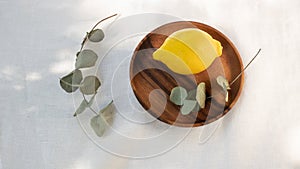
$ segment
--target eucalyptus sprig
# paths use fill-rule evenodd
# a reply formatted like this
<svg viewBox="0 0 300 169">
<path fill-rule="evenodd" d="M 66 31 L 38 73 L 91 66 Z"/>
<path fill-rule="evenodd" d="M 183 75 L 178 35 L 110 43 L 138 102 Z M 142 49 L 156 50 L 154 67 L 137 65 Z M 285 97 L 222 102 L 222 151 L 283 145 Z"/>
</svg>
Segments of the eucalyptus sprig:
<svg viewBox="0 0 300 169">
<path fill-rule="evenodd" d="M 214 98 L 211 96 L 206 97 L 206 89 L 205 84 L 206 83 L 202 82 L 198 84 L 197 88 L 187 92 L 186 89 L 180 86 L 174 87 L 171 92 L 170 97 L 170 101 L 176 105 L 181 107 L 180 111 L 182 115 L 187 115 L 191 113 L 192 112 L 197 112 L 201 109 L 205 108 L 205 105 L 206 99 Z M 242 74 L 250 65 L 256 58 L 259 54 L 261 50 L 260 48 L 257 53 L 255 55 L 245 67 L 234 79 L 230 84 L 228 80 L 224 77 L 225 76 L 220 75 L 216 78 L 217 84 L 222 88 L 226 95 L 225 98 L 225 102 L 228 102 L 229 98 L 229 90 L 231 90 L 231 86 L 236 82 L 236 80 L 240 78 Z"/>
<path fill-rule="evenodd" d="M 113 113 L 112 105 L 113 101 L 112 101 L 106 106 L 98 113 L 91 107 L 94 102 L 95 97 L 100 86 L 101 86 L 101 82 L 97 76 L 91 75 L 84 77 L 83 76 L 81 69 L 85 69 L 93 67 L 96 63 L 98 59 L 98 55 L 94 51 L 90 49 L 84 49 L 85 44 L 89 41 L 95 43 L 101 42 L 105 38 L 104 33 L 102 29 L 97 29 L 97 26 L 104 21 L 113 17 L 117 16 L 117 14 L 114 14 L 103 19 L 97 22 L 92 28 L 89 32 L 87 32 L 81 43 L 80 50 L 76 54 L 75 69 L 70 73 L 61 78 L 60 79 L 60 85 L 62 89 L 68 93 L 72 93 L 80 89 L 83 99 L 79 107 L 75 110 L 74 117 L 84 112 L 88 107 L 96 115 L 91 119 L 90 124 L 96 135 L 100 137 L 104 134 L 107 124 L 112 119 Z M 89 101 L 86 99 L 85 95 L 92 95 Z"/>
</svg>

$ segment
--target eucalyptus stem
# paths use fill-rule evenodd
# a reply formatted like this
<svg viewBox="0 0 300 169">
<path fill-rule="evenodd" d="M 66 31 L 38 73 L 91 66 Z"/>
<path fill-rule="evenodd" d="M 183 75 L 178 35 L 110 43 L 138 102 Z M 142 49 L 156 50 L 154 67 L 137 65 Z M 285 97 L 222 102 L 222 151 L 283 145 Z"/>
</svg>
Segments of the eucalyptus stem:
<svg viewBox="0 0 300 169">
<path fill-rule="evenodd" d="M 242 74 L 249 66 L 256 58 L 259 54 L 261 50 L 261 47 L 255 55 L 245 67 L 234 79 L 229 85 L 230 86 L 231 86 L 240 78 Z M 210 99 L 214 97 L 215 96 L 211 96 L 207 97 L 207 99 Z"/>
<path fill-rule="evenodd" d="M 94 25 L 90 32 L 91 32 L 101 23 L 106 20 L 118 15 L 119 14 L 114 14 L 112 15 L 107 17 L 101 20 Z"/>
<path fill-rule="evenodd" d="M 88 104 L 89 109 L 96 115 L 98 115 L 98 114 L 91 106 L 90 104 L 89 106 L 89 100 L 88 102 L 84 94 L 82 93 L 83 98 Z M 96 95 L 96 94 L 97 93 L 93 94 Z M 91 101 L 91 100 L 90 99 L 90 101 Z"/>
<path fill-rule="evenodd" d="M 83 40 L 81 44 L 81 48 L 80 48 L 79 52 L 81 52 L 88 38 L 89 33 L 90 33 L 101 23 L 106 20 L 118 15 L 119 14 L 114 14 L 112 15 L 107 17 L 97 22 L 92 28 L 90 32 L 87 32 L 87 33 Z"/>
<path fill-rule="evenodd" d="M 77 55 L 81 52 L 83 48 L 86 43 L 89 36 L 91 32 L 93 32 L 98 25 L 104 21 L 113 17 L 117 16 L 119 14 L 114 14 L 112 15 L 107 17 L 103 19 L 102 19 L 95 24 L 92 28 L 90 32 L 87 32 L 82 42 L 81 41 L 81 46 L 79 52 L 77 52 Z M 84 100 L 88 105 L 89 109 L 96 115 L 100 115 L 91 107 L 90 101 L 92 101 L 92 98 L 89 102 L 86 98 L 84 94 L 84 93 L 81 92 L 82 96 Z M 98 93 L 96 93 L 92 96 L 95 97 L 95 95 Z M 110 105 L 112 102 L 111 100 Z M 78 87 L 80 87 L 79 85 Z"/>
<path fill-rule="evenodd" d="M 112 99 L 102 110 L 101 108 L 101 111 L 105 111 L 108 107 L 110 105 L 114 102 L 113 101 Z M 89 109 L 96 115 L 102 115 L 98 113 L 91 107 L 92 106 L 88 104 Z M 82 93 L 83 98 L 85 102 L 89 103 L 91 100 L 89 101 L 88 102 L 84 94 Z M 95 93 L 93 97 L 97 94 Z"/>
<path fill-rule="evenodd" d="M 97 26 L 104 21 L 113 17 L 117 16 L 119 14 L 114 14 L 112 15 L 107 17 L 99 21 L 94 25 L 90 31 L 91 32 L 87 32 L 87 33 L 83 40 L 81 44 L 81 47 L 78 53 L 76 54 L 79 54 L 83 49 L 83 48 L 87 41 L 89 34 L 93 31 L 94 31 Z M 91 111 L 96 115 L 99 115 L 91 106 L 87 100 L 84 94 L 84 93 L 81 92 L 83 97 L 84 101 L 88 103 L 88 106 Z M 97 94 L 95 93 L 93 97 Z M 112 102 L 111 100 L 110 105 Z M 78 87 L 80 87 L 79 85 Z"/>
<path fill-rule="evenodd" d="M 231 86 L 235 81 L 239 79 L 239 78 L 242 74 L 248 67 L 256 58 L 259 54 L 261 50 L 261 47 L 255 55 L 245 67 L 236 77 L 230 84 L 229 86 Z"/>
</svg>

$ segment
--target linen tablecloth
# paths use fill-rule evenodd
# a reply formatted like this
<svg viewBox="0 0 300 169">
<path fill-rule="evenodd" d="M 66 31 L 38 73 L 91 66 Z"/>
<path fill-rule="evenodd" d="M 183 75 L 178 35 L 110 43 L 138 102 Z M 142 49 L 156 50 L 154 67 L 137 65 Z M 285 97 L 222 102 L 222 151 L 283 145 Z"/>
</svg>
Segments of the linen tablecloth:
<svg viewBox="0 0 300 169">
<path fill-rule="evenodd" d="M 272 168 L 277 169 L 300 168 L 300 115 L 299 111 L 300 57 L 299 47 L 300 41 L 300 26 L 299 17 L 300 1 L 294 0 L 287 1 L 281 0 L 247 0 L 243 1 L 233 0 L 229 1 L 225 0 L 206 1 L 202 0 L 160 0 L 142 1 L 132 0 L 122 1 L 112 0 L 108 1 L 86 0 L 47 0 L 43 1 L 35 0 L 0 0 L 0 53 L 0 93 L 0 169 L 94 169 L 98 168 L 121 169 L 152 169 L 156 168 L 171 169 L 201 168 L 218 169 L 234 169 L 238 168 L 249 169 L 261 169 Z M 120 18 L 136 14 L 153 13 L 173 16 L 186 20 L 192 20 L 208 24 L 218 29 L 230 38 L 240 53 L 245 65 L 260 47 L 262 52 L 245 73 L 245 85 L 240 99 L 228 115 L 221 119 L 220 125 L 208 140 L 204 144 L 199 144 L 199 134 L 203 128 L 193 128 L 180 143 L 167 152 L 150 158 L 134 159 L 115 155 L 100 148 L 86 135 L 79 124 L 77 119 L 72 116 L 80 101 L 78 95 L 68 95 L 61 89 L 58 82 L 60 77 L 71 71 L 74 67 L 75 55 L 85 34 L 98 20 L 115 13 L 121 14 Z M 144 137 L 143 133 L 162 131 L 166 126 L 160 124 L 149 127 L 128 127 L 127 123 L 117 120 L 117 125 L 128 133 L 132 132 L 135 137 L 139 136 Z M 115 57 L 120 52 L 130 54 L 144 34 L 122 47 L 125 51 L 115 51 Z M 105 73 L 110 73 L 110 69 L 120 63 L 116 58 L 114 62 L 108 61 L 99 68 Z M 123 143 L 118 140 L 112 139 L 109 133 L 103 138 L 111 141 L 117 145 Z M 162 144 L 167 144 L 176 134 L 172 133 L 168 139 L 162 140 Z M 101 107 L 110 98 L 102 97 L 103 101 Z M 123 144 L 130 147 L 125 151 L 131 152 L 132 145 Z M 124 78 L 124 82 L 127 77 L 118 77 L 117 80 Z M 93 45 L 99 51 L 101 47 Z M 140 151 L 148 150 L 141 147 Z"/>
</svg>

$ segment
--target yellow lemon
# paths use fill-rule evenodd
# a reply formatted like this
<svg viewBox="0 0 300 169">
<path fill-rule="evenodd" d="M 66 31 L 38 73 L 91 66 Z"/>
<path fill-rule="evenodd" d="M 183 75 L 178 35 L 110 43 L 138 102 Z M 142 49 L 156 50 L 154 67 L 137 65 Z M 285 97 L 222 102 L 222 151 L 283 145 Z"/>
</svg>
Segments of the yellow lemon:
<svg viewBox="0 0 300 169">
<path fill-rule="evenodd" d="M 216 58 L 222 55 L 222 47 L 220 42 L 214 39 L 206 32 L 196 28 L 186 28 L 188 29 L 183 29 L 175 32 L 170 35 L 165 41 L 162 46 L 153 53 L 153 59 L 160 61 L 165 64 L 168 68 L 177 73 L 182 74 L 195 74 L 203 71 L 207 69 L 212 63 Z"/>
</svg>

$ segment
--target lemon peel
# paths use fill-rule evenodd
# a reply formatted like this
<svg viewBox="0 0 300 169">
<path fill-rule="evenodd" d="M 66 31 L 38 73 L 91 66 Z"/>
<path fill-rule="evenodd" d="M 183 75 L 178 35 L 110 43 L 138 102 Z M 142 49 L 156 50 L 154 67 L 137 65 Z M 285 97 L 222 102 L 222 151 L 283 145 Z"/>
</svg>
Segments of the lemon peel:
<svg viewBox="0 0 300 169">
<path fill-rule="evenodd" d="M 175 73 L 184 74 L 194 74 L 199 73 L 207 69 L 213 62 L 216 58 L 222 55 L 222 47 L 220 42 L 214 39 L 206 32 L 196 28 L 187 28 L 175 32 L 170 35 L 165 41 L 162 46 L 153 53 L 153 59 L 160 61 L 166 65 L 170 69 Z"/>
</svg>

